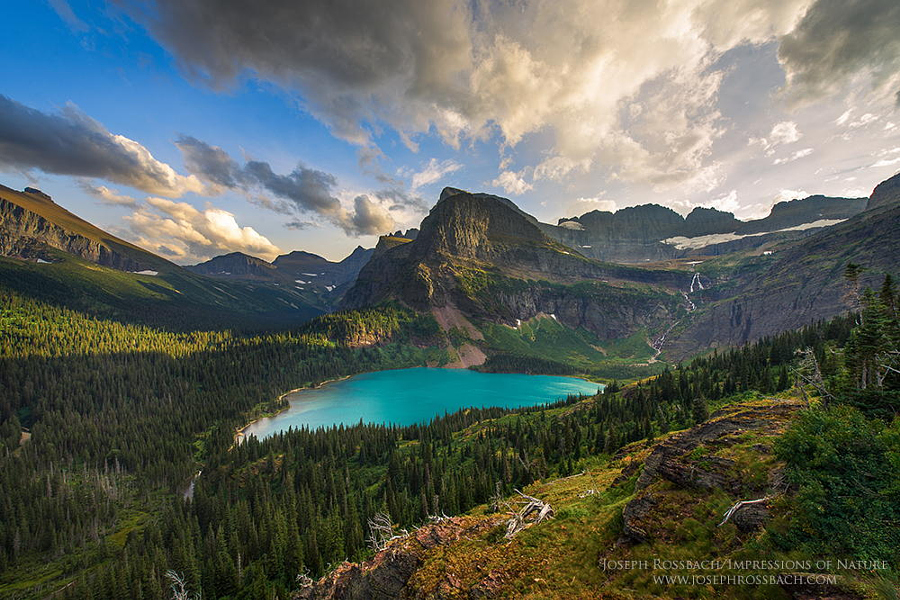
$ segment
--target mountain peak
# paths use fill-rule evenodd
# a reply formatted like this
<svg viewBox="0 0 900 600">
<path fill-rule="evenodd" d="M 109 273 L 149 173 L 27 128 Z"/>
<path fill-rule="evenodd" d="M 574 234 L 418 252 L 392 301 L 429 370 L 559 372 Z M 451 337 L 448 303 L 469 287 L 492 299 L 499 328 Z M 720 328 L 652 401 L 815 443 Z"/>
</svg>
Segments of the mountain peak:
<svg viewBox="0 0 900 600">
<path fill-rule="evenodd" d="M 866 210 L 880 209 L 886 207 L 900 204 L 900 173 L 897 174 L 877 185 L 873 191 L 867 203 Z"/>
</svg>

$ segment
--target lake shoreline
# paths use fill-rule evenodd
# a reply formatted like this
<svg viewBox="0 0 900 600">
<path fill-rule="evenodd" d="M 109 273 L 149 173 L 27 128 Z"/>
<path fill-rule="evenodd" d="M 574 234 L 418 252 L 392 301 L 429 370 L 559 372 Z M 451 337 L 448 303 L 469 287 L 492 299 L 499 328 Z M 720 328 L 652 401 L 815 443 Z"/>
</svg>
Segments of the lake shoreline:
<svg viewBox="0 0 900 600">
<path fill-rule="evenodd" d="M 330 384 L 342 382 L 353 378 L 389 372 L 431 370 L 438 372 L 457 371 L 481 375 L 496 376 L 508 375 L 528 377 L 545 377 L 579 381 L 583 384 L 589 385 L 593 389 L 567 391 L 564 395 L 572 395 L 583 394 L 589 396 L 595 394 L 605 387 L 605 383 L 595 381 L 591 378 L 583 375 L 559 375 L 516 373 L 487 373 L 472 369 L 448 369 L 444 367 L 418 366 L 416 367 L 402 367 L 394 369 L 382 369 L 357 373 L 329 379 L 315 385 L 307 385 L 290 390 L 279 395 L 277 401 L 282 402 L 287 396 L 304 391 L 317 390 L 328 387 Z M 295 408 L 294 401 L 288 401 L 277 411 L 260 414 L 251 420 L 235 430 L 233 445 L 240 445 L 250 435 L 260 436 L 258 433 L 267 431 L 266 426 L 259 428 L 253 433 L 248 433 L 249 429 L 264 419 L 277 419 Z M 477 402 L 470 405 L 455 406 L 450 412 L 467 408 L 485 408 L 489 406 L 505 406 L 507 404 L 481 403 Z M 535 406 L 555 401 L 554 399 L 543 399 L 533 398 Z M 428 418 L 423 417 L 422 422 L 426 422 Z M 263 440 L 269 434 L 264 434 Z"/>
<path fill-rule="evenodd" d="M 291 409 L 289 400 L 286 405 L 272 413 L 268 413 L 258 416 L 235 430 L 233 442 L 233 446 L 242 443 L 246 436 L 246 430 L 262 419 L 267 418 L 273 418 Z M 276 401 L 280 403 L 284 401 L 285 397 L 300 391 L 312 389 L 319 389 L 329 384 L 345 380 L 363 373 L 351 374 L 323 381 L 317 384 L 301 386 L 288 391 L 278 396 Z"/>
</svg>

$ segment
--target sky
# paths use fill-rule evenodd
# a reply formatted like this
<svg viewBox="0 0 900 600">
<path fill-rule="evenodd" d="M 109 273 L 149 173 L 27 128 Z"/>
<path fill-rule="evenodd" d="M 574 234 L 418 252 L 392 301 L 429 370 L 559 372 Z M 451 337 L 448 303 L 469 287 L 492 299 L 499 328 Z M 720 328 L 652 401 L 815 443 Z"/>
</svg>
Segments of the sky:
<svg viewBox="0 0 900 600">
<path fill-rule="evenodd" d="M 589 212 L 657 202 L 686 215 L 694 206 L 715 207 L 745 219 L 764 217 L 775 202 L 817 194 L 860 198 L 900 169 L 900 3 L 895 0 L 376 0 L 6 0 L 0 31 L 0 182 L 12 188 L 39 187 L 68 209 L 115 234 L 184 265 L 236 250 L 267 259 L 301 248 L 337 261 L 358 246 L 373 247 L 379 234 L 417 226 L 446 186 L 503 195 L 546 223 Z"/>
</svg>

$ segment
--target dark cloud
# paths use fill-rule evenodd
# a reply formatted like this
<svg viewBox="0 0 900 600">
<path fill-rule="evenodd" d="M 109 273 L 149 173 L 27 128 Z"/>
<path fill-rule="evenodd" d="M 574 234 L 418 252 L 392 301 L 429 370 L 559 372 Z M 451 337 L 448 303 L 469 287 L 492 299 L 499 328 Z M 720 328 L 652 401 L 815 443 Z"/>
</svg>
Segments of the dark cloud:
<svg viewBox="0 0 900 600">
<path fill-rule="evenodd" d="M 72 104 L 66 105 L 59 114 L 47 114 L 0 95 L 0 169 L 13 170 L 38 169 L 47 173 L 101 178 L 151 193 L 177 197 L 187 192 L 203 192 L 203 186 L 196 177 L 186 177 L 179 174 L 167 164 L 157 161 L 147 149 L 137 142 L 109 132 L 103 125 L 87 116 Z"/>
<path fill-rule="evenodd" d="M 371 117 L 366 96 L 390 88 L 432 94 L 436 75 L 458 70 L 457 57 L 468 51 L 467 11 L 454 0 L 394 0 L 387 2 L 344 0 L 270 0 L 262 6 L 249 0 L 147 0 L 148 10 L 137 15 L 158 39 L 176 55 L 185 73 L 216 88 L 226 87 L 245 74 L 303 88 L 307 107 L 320 116 L 327 115 L 328 124 L 342 137 L 362 142 L 369 136 L 359 125 L 359 119 Z"/>
<path fill-rule="evenodd" d="M 860 72 L 871 74 L 877 87 L 888 86 L 891 93 L 898 93 L 900 65 L 900 3 L 896 0 L 816 0 L 794 31 L 782 38 L 779 50 L 779 58 L 787 72 L 790 85 L 800 97 L 815 99 L 822 94 L 840 90 L 849 78 Z"/>
<path fill-rule="evenodd" d="M 213 185 L 223 188 L 242 190 L 255 204 L 274 211 L 284 213 L 317 214 L 342 228 L 350 235 L 364 235 L 383 232 L 393 227 L 393 220 L 381 206 L 362 196 L 355 199 L 353 212 L 347 211 L 335 195 L 337 180 L 332 174 L 300 165 L 286 175 L 275 173 L 268 162 L 250 160 L 241 166 L 223 150 L 192 137 L 183 136 L 176 143 L 183 153 L 186 166 L 194 174 Z M 301 221 L 292 221 L 286 225 L 291 229 L 303 228 L 309 224 Z M 275 197 L 275 200 L 256 192 L 260 190 Z"/>
</svg>

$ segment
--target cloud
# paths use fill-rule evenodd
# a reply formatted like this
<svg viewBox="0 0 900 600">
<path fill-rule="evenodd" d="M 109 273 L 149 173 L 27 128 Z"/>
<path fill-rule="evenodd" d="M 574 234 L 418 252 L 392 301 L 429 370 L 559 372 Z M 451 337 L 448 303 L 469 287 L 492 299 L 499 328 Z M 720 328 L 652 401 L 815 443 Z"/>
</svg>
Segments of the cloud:
<svg viewBox="0 0 900 600">
<path fill-rule="evenodd" d="M 617 208 L 615 201 L 603 198 L 602 195 L 597 197 L 581 197 L 569 203 L 566 209 L 566 215 L 581 215 L 591 211 L 595 211 L 616 212 Z"/>
<path fill-rule="evenodd" d="M 844 89 L 860 75 L 866 78 L 878 93 L 893 95 L 900 93 L 900 36 L 896 35 L 900 27 L 900 4 L 894 0 L 816 0 L 795 29 L 781 38 L 778 55 L 787 76 L 788 90 L 798 101 L 811 101 Z"/>
<path fill-rule="evenodd" d="M 773 162 L 774 165 L 778 165 L 788 163 L 810 155 L 814 152 L 813 148 L 805 148 L 800 150 L 796 151 L 789 156 L 776 159 Z"/>
<path fill-rule="evenodd" d="M 47 114 L 0 95 L 0 169 L 9 170 L 38 169 L 46 173 L 100 178 L 138 189 L 151 194 L 179 197 L 189 192 L 204 193 L 204 186 L 197 177 L 180 175 L 171 166 L 155 159 L 149 150 L 137 142 L 121 135 L 112 134 L 101 124 L 85 114 L 73 104 L 69 103 L 57 114 Z"/>
<path fill-rule="evenodd" d="M 90 30 L 89 26 L 76 15 L 67 1 L 68 0 L 49 0 L 49 4 L 57 14 L 67 25 L 71 30 L 78 33 L 82 33 Z"/>
<path fill-rule="evenodd" d="M 217 254 L 238 251 L 270 260 L 282 253 L 280 249 L 250 226 L 241 227 L 237 222 L 234 214 L 208 204 L 204 210 L 199 210 L 189 204 L 156 197 L 148 197 L 136 211 L 123 218 L 136 239 L 136 243 L 152 251 L 161 253 L 181 262 L 205 260 Z"/>
<path fill-rule="evenodd" d="M 762 147 L 765 151 L 766 156 L 770 156 L 775 153 L 777 146 L 795 143 L 801 139 L 802 134 L 799 130 L 797 123 L 790 121 L 782 121 L 774 125 L 766 138 L 750 138 L 749 145 L 757 145 Z M 838 119 L 838 122 L 843 122 L 849 114 L 850 110 Z"/>
<path fill-rule="evenodd" d="M 781 189 L 778 193 L 774 201 L 775 203 L 782 202 L 809 197 L 811 194 L 804 190 Z"/>
<path fill-rule="evenodd" d="M 418 172 L 412 173 L 411 178 L 411 189 L 414 191 L 424 186 L 438 181 L 445 176 L 462 168 L 461 164 L 451 159 L 447 159 L 443 161 L 439 161 L 435 158 L 431 158 L 424 168 Z"/>
<path fill-rule="evenodd" d="M 307 167 L 301 164 L 288 174 L 275 173 L 268 162 L 251 160 L 241 165 L 220 148 L 189 136 L 182 136 L 176 143 L 184 157 L 185 164 L 190 171 L 219 190 L 229 189 L 241 191 L 262 207 L 285 214 L 315 214 L 342 228 L 349 235 L 366 235 L 388 231 L 394 224 L 393 219 L 385 208 L 364 196 L 357 196 L 353 201 L 353 210 L 348 210 L 336 195 L 337 181 L 332 174 Z M 274 201 L 261 193 L 274 195 Z M 376 226 L 383 225 L 383 229 L 376 230 Z"/>
<path fill-rule="evenodd" d="M 503 188 L 505 192 L 514 195 L 520 195 L 532 189 L 533 186 L 524 180 L 521 172 L 506 171 L 502 171 L 497 178 L 492 181 L 490 185 Z"/>
<path fill-rule="evenodd" d="M 534 169 L 534 179 L 561 179 L 575 173 L 600 167 L 621 181 L 647 182 L 661 190 L 682 184 L 692 189 L 707 189 L 722 179 L 711 156 L 712 146 L 725 130 L 715 105 L 723 74 L 715 62 L 736 46 L 768 43 L 794 30 L 812 0 L 697 0 L 665 3 L 616 0 L 600 3 L 591 0 L 510 2 L 389 0 L 364 5 L 350 0 L 272 0 L 259 10 L 240 0 L 147 0 L 149 10 L 135 15 L 173 53 L 188 76 L 215 89 L 231 88 L 247 77 L 271 82 L 301 95 L 303 107 L 329 126 L 335 135 L 369 149 L 373 144 L 373 133 L 390 126 L 409 148 L 417 148 L 416 136 L 434 133 L 455 148 L 464 140 L 484 140 L 496 135 L 504 152 L 541 135 L 545 158 Z"/>
<path fill-rule="evenodd" d="M 105 186 L 98 186 L 84 180 L 80 180 L 78 185 L 87 193 L 101 200 L 102 203 L 114 206 L 120 206 L 134 208 L 138 208 L 138 200 L 132 197 L 117 192 Z"/>
</svg>

